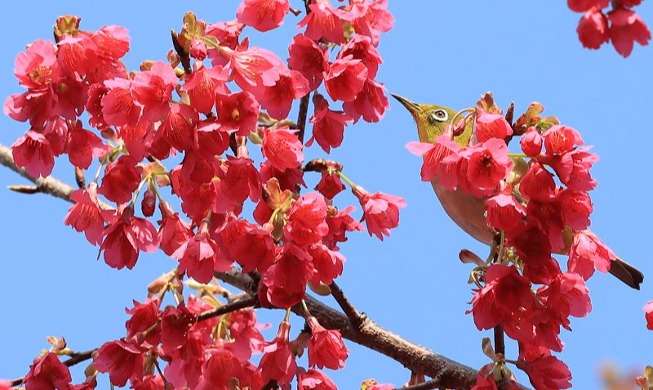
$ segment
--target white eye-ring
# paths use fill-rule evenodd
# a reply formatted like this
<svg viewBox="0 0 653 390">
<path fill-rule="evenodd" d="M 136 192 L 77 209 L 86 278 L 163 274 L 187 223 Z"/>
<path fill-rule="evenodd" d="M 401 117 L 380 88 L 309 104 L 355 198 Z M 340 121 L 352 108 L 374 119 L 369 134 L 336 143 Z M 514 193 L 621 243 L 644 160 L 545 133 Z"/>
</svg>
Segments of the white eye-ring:
<svg viewBox="0 0 653 390">
<path fill-rule="evenodd" d="M 438 109 L 431 112 L 428 117 L 428 120 L 433 123 L 436 122 L 443 122 L 447 120 L 449 115 L 446 111 L 441 109 Z"/>
</svg>

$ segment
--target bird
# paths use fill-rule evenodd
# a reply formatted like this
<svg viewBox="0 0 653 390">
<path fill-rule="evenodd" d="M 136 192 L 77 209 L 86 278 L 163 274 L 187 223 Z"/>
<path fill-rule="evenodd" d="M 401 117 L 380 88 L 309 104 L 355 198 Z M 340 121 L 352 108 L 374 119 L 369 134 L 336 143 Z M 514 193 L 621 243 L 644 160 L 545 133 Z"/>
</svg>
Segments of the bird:
<svg viewBox="0 0 653 390">
<path fill-rule="evenodd" d="M 437 177 L 430 181 L 435 193 L 447 215 L 464 231 L 477 240 L 490 246 L 495 238 L 495 234 L 487 224 L 485 216 L 486 210 L 485 199 L 474 196 L 458 188 L 451 190 L 439 185 Z M 392 93 L 391 95 L 401 103 L 409 112 L 415 121 L 420 142 L 427 143 L 433 143 L 436 138 L 444 133 L 447 128 L 457 115 L 457 111 L 441 105 L 416 103 L 402 96 Z M 618 279 L 632 288 L 639 290 L 644 277 L 641 271 L 618 257 L 611 265 L 609 272 Z M 453 139 L 462 147 L 467 146 L 473 135 L 473 127 L 471 122 Z M 571 229 L 566 229 L 565 234 L 571 235 Z"/>
</svg>

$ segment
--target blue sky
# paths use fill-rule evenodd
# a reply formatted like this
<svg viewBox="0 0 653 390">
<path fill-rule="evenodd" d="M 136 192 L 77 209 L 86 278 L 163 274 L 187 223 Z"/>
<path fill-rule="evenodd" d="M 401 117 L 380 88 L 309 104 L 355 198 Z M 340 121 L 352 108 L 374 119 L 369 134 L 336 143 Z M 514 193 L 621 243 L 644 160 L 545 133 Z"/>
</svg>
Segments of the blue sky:
<svg viewBox="0 0 653 390">
<path fill-rule="evenodd" d="M 460 109 L 474 104 L 479 95 L 491 89 L 502 108 L 514 101 L 518 112 L 535 100 L 544 104 L 547 113 L 578 129 L 601 159 L 592 172 L 600 185 L 592 194 L 595 208 L 591 226 L 615 251 L 648 275 L 640 292 L 630 290 L 608 276 L 597 275 L 589 281 L 594 310 L 589 317 L 572 321 L 573 331 L 561 334 L 567 348 L 558 356 L 570 365 L 575 388 L 598 388 L 597 371 L 604 362 L 615 362 L 627 371 L 653 363 L 650 353 L 653 336 L 646 328 L 641 308 L 653 295 L 653 266 L 649 249 L 651 208 L 650 126 L 649 122 L 653 50 L 637 46 L 630 58 L 623 60 L 610 46 L 594 52 L 582 49 L 574 31 L 580 15 L 572 13 L 563 0 L 530 2 L 511 0 L 486 2 L 462 1 L 389 2 L 396 21 L 394 30 L 383 36 L 379 50 L 384 60 L 377 77 L 389 90 L 421 102 L 432 102 Z M 370 191 L 382 191 L 404 197 L 409 205 L 402 213 L 400 226 L 382 243 L 361 233 L 341 247 L 348 260 L 339 283 L 357 307 L 381 325 L 439 353 L 477 368 L 489 362 L 481 350 L 481 338 L 491 334 L 477 331 L 466 312 L 471 294 L 466 281 L 470 268 L 456 260 L 462 247 L 484 254 L 485 248 L 456 228 L 439 207 L 429 184 L 419 181 L 420 160 L 403 147 L 417 137 L 408 113 L 395 101 L 380 124 L 358 124 L 346 130 L 344 147 L 334 150 L 330 157 L 344 163 L 346 175 Z M 5 276 L 0 337 L 0 379 L 23 376 L 34 356 L 47 346 L 46 335 L 65 336 L 73 349 L 87 350 L 124 334 L 125 308 L 133 299 L 144 300 L 146 284 L 175 265 L 162 254 L 142 255 L 133 272 L 112 270 L 96 258 L 98 250 L 62 222 L 69 204 L 44 195 L 25 196 L 0 189 L 2 264 Z M 110 24 L 126 26 L 132 38 L 132 49 L 125 61 L 132 70 L 144 59 L 164 60 L 170 45 L 169 30 L 179 29 L 184 11 L 191 10 L 208 22 L 233 19 L 239 0 L 155 3 L 114 0 L 103 2 L 15 2 L 6 5 L 0 36 L 5 37 L 0 55 L 0 97 L 21 91 L 12 73 L 14 56 L 35 38 L 52 38 L 51 26 L 58 15 L 71 14 L 82 16 L 82 28 L 92 30 Z M 357 388 L 362 380 L 372 377 L 401 386 L 410 374 L 398 363 L 349 343 L 352 353 L 345 369 L 331 375 L 342 389 Z M 296 20 L 291 14 L 283 28 L 270 34 L 252 34 L 252 44 L 268 47 L 285 59 Z M 3 116 L 0 120 L 0 144 L 9 145 L 28 128 Z M 59 178 L 73 184 L 73 171 L 62 159 L 53 172 Z M 0 187 L 24 182 L 11 172 L 1 169 Z M 646 3 L 637 10 L 644 20 L 653 23 L 652 5 Z M 275 329 L 281 313 L 260 313 Z M 308 156 L 324 156 L 314 145 Z M 356 200 L 345 197 L 343 204 Z"/>
</svg>

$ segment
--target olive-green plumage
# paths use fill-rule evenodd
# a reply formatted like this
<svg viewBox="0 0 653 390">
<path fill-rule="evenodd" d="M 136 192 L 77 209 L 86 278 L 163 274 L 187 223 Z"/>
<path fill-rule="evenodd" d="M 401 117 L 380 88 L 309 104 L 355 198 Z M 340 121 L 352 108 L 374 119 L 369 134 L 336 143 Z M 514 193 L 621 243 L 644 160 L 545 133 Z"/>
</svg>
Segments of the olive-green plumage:
<svg viewBox="0 0 653 390">
<path fill-rule="evenodd" d="M 477 198 L 458 189 L 450 190 L 440 186 L 436 177 L 431 183 L 436 194 L 445 211 L 454 222 L 467 233 L 483 243 L 490 244 L 494 238 L 494 234 L 486 223 L 485 214 L 486 210 L 485 199 Z M 456 115 L 456 111 L 446 107 L 430 104 L 417 104 L 401 96 L 392 94 L 411 114 L 417 126 L 420 142 L 431 143 L 446 131 L 448 126 Z M 617 259 L 611 263 L 610 273 L 629 286 L 635 289 L 639 289 L 639 285 L 643 280 L 643 273 L 621 259 Z M 469 122 L 462 133 L 453 138 L 462 147 L 467 146 L 473 135 L 473 123 Z M 564 233 L 566 242 L 571 242 L 571 229 L 565 229 Z M 569 248 L 564 251 L 568 252 Z"/>
</svg>

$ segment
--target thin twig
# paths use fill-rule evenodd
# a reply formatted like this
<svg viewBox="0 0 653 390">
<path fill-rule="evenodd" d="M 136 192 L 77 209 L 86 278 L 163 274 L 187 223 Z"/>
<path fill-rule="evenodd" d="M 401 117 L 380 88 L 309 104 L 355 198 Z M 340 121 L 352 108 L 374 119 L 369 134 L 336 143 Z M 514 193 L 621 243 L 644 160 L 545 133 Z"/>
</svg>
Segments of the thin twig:
<svg viewBox="0 0 653 390">
<path fill-rule="evenodd" d="M 221 306 L 202 313 L 198 315 L 198 321 L 202 321 L 211 318 L 225 314 L 236 311 L 240 309 L 256 305 L 258 301 L 257 297 L 252 295 L 245 295 L 245 297 L 223 305 Z"/>
</svg>

